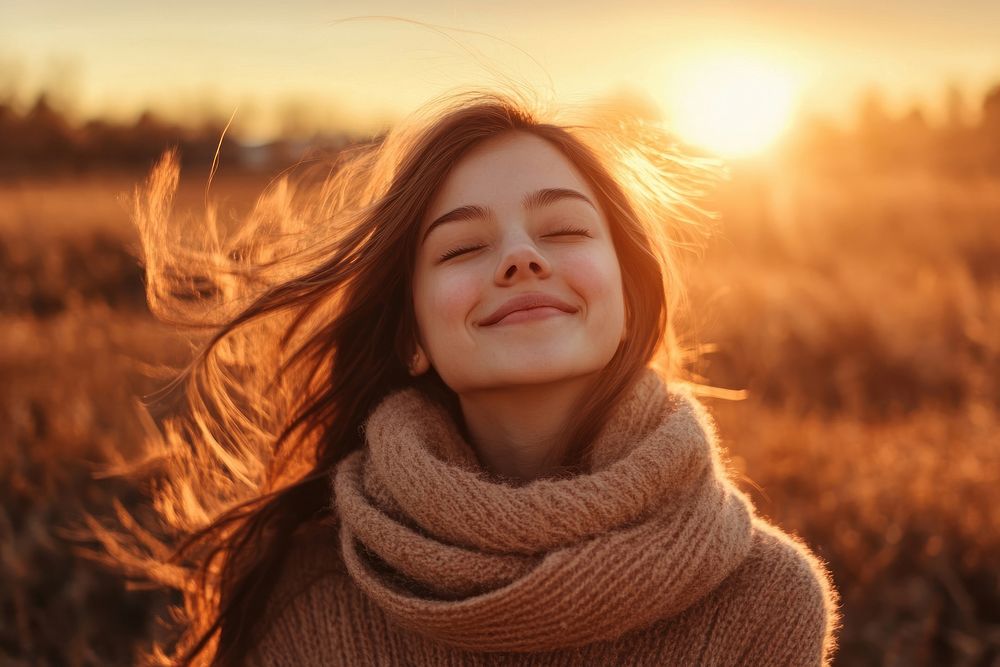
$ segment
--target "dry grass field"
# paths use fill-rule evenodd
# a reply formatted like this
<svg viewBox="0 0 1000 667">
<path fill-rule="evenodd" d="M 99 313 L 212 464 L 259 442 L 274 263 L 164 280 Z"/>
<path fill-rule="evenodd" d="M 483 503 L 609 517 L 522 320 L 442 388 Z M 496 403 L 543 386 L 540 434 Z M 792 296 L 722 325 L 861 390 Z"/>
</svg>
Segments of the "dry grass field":
<svg viewBox="0 0 1000 667">
<path fill-rule="evenodd" d="M 1000 180 L 948 180 L 916 171 L 823 176 L 808 171 L 760 167 L 737 169 L 709 204 L 722 214 L 718 232 L 702 253 L 685 258 L 693 313 L 689 319 L 704 347 L 697 371 L 712 385 L 747 390 L 746 400 L 707 399 L 741 480 L 763 514 L 804 538 L 830 566 L 844 602 L 838 665 L 1000 665 L 1000 315 Z M 111 516 L 117 501 L 142 516 L 143 490 L 119 479 L 94 479 L 94 466 L 134 452 L 144 430 L 134 404 L 161 385 L 151 367 L 181 362 L 188 352 L 175 334 L 153 321 L 145 308 L 141 270 L 128 251 L 135 241 L 124 206 L 114 195 L 128 192 L 143 176 L 105 174 L 78 180 L 0 182 L 0 556 L 0 664 L 106 665 L 131 663 L 133 647 L 163 630 L 154 622 L 167 600 L 157 591 L 126 591 L 123 579 L 73 552 L 71 538 L 82 511 Z M 261 178 L 227 176 L 224 169 L 212 190 L 237 215 L 265 183 Z M 179 208 L 198 207 L 204 196 L 205 173 L 182 172 Z"/>
</svg>

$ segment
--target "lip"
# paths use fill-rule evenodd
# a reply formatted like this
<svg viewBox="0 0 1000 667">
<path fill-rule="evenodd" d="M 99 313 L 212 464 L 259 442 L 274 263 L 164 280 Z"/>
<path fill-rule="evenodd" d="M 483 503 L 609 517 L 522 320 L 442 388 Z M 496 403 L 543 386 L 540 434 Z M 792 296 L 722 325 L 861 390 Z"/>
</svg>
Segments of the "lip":
<svg viewBox="0 0 1000 667">
<path fill-rule="evenodd" d="M 578 309 L 554 296 L 538 292 L 529 292 L 512 297 L 488 316 L 479 322 L 479 326 L 492 326 L 513 312 L 543 307 L 553 307 L 568 313 L 575 313 Z"/>
</svg>

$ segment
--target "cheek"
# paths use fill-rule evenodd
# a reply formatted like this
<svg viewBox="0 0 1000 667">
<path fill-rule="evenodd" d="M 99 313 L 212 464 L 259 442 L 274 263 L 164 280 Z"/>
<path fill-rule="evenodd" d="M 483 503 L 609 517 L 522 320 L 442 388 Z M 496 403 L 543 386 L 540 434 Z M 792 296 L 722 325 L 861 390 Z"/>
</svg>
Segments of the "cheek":
<svg viewBox="0 0 1000 667">
<path fill-rule="evenodd" d="M 577 253 L 567 258 L 568 275 L 571 276 L 572 287 L 585 298 L 591 309 L 606 309 L 611 313 L 623 303 L 622 285 L 619 264 L 613 250 L 598 252 Z"/>
<path fill-rule="evenodd" d="M 415 310 L 429 346 L 433 347 L 438 338 L 451 337 L 462 332 L 479 298 L 481 279 L 461 271 L 442 271 L 430 279 L 415 283 Z"/>
</svg>

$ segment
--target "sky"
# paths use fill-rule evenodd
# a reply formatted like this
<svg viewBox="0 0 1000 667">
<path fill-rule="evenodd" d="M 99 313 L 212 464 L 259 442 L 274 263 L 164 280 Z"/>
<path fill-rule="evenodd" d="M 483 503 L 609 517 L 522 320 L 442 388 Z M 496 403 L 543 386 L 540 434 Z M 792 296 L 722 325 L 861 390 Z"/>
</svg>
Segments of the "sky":
<svg viewBox="0 0 1000 667">
<path fill-rule="evenodd" d="M 125 120 L 151 107 L 172 118 L 227 118 L 236 111 L 235 126 L 248 136 L 265 138 L 281 130 L 320 125 L 372 132 L 416 109 L 424 101 L 454 87 L 485 84 L 506 76 L 577 103 L 625 91 L 643 97 L 669 116 L 708 62 L 721 58 L 749 59 L 789 80 L 795 107 L 849 123 L 860 96 L 877 87 L 891 112 L 923 104 L 932 120 L 941 115 L 945 87 L 956 84 L 966 95 L 971 114 L 986 88 L 1000 81 L 1000 2 L 981 0 L 942 2 L 927 0 L 834 0 L 644 1 L 619 4 L 606 0 L 473 2 L 468 0 L 287 2 L 251 0 L 147 2 L 140 0 L 95 0 L 86 3 L 45 0 L 2 0 L 0 7 L 0 94 L 24 103 L 44 88 L 79 117 L 107 116 Z"/>
</svg>

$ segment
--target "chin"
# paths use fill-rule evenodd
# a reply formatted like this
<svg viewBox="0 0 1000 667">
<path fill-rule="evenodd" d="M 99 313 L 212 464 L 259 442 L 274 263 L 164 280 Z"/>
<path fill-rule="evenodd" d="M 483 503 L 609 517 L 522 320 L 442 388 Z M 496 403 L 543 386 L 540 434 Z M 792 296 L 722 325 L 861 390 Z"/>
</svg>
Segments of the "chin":
<svg viewBox="0 0 1000 667">
<path fill-rule="evenodd" d="M 602 367 L 568 362 L 562 364 L 550 358 L 523 362 L 514 362 L 498 369 L 495 375 L 499 384 L 517 385 L 540 384 L 550 383 L 573 379 L 599 372 Z"/>
</svg>

